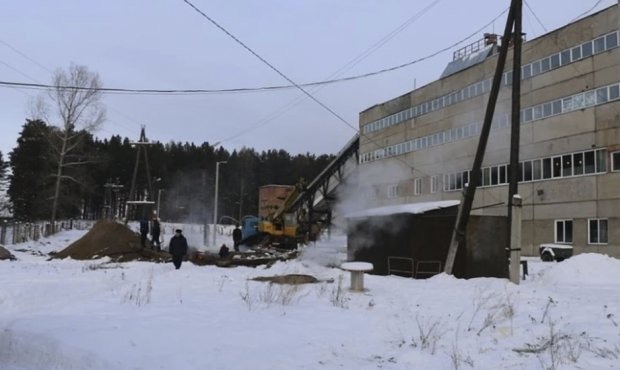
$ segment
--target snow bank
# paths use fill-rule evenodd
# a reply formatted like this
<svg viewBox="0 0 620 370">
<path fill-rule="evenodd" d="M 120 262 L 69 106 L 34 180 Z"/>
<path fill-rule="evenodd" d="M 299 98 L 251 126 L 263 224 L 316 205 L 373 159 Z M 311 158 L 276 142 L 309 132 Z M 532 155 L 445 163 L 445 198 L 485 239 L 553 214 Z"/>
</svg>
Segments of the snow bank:
<svg viewBox="0 0 620 370">
<path fill-rule="evenodd" d="M 601 284 L 620 285 L 620 260 L 601 254 L 588 253 L 578 255 L 558 263 L 552 263 L 554 267 L 545 270 L 541 272 L 541 279 L 545 282 L 551 284 Z"/>
</svg>

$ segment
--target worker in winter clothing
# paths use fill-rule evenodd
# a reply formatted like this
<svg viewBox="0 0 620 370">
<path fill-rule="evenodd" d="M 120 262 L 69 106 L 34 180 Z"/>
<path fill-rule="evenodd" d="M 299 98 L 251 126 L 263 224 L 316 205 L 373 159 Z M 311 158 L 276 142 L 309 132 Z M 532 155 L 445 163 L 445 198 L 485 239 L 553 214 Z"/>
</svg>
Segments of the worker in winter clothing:
<svg viewBox="0 0 620 370">
<path fill-rule="evenodd" d="M 152 240 L 151 243 L 153 248 L 157 247 L 157 251 L 161 249 L 160 244 L 160 223 L 158 218 L 154 218 L 152 222 L 151 231 Z"/>
<path fill-rule="evenodd" d="M 242 239 L 242 232 L 240 228 L 239 230 L 239 225 L 236 225 L 235 229 L 233 230 L 232 237 L 233 235 L 234 249 L 235 251 L 239 251 L 239 245 Z"/>
<path fill-rule="evenodd" d="M 144 218 L 142 218 L 139 223 L 140 227 L 141 245 L 144 248 L 146 246 L 146 242 L 149 231 L 149 225 L 148 221 Z"/>
<path fill-rule="evenodd" d="M 229 248 L 225 245 L 227 244 L 223 244 L 220 249 L 219 252 L 220 259 L 221 258 L 225 258 L 229 256 Z"/>
<path fill-rule="evenodd" d="M 182 234 L 182 230 L 177 229 L 174 236 L 171 239 L 169 245 L 169 252 L 172 256 L 173 263 L 175 267 L 175 269 L 179 269 L 181 266 L 183 258 L 187 253 L 188 247 L 186 238 Z"/>
</svg>

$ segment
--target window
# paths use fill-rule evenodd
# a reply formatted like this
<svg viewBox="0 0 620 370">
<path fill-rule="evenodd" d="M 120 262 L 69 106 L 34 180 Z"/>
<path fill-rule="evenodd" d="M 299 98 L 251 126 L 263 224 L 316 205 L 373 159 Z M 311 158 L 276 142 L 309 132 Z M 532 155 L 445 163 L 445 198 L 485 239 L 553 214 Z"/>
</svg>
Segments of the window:
<svg viewBox="0 0 620 370">
<path fill-rule="evenodd" d="M 584 153 L 585 163 L 585 173 L 587 174 L 591 174 L 595 172 L 595 164 L 594 153 L 593 151 L 589 151 Z"/>
<path fill-rule="evenodd" d="M 545 158 L 542 160 L 543 166 L 543 179 L 548 179 L 552 177 L 552 173 L 551 158 Z"/>
<path fill-rule="evenodd" d="M 498 167 L 495 166 L 491 168 L 491 185 L 498 185 L 499 178 L 498 177 Z"/>
<path fill-rule="evenodd" d="M 584 93 L 584 98 L 585 106 L 588 107 L 592 106 L 596 104 L 596 99 L 595 92 L 593 91 L 589 91 Z"/>
<path fill-rule="evenodd" d="M 557 100 L 552 103 L 552 114 L 554 115 L 558 115 L 562 113 L 562 102 L 561 100 Z"/>
<path fill-rule="evenodd" d="M 573 96 L 573 109 L 580 109 L 584 108 L 585 105 L 584 94 L 582 93 L 578 94 Z"/>
<path fill-rule="evenodd" d="M 543 115 L 542 110 L 542 105 L 538 105 L 534 107 L 534 120 L 538 120 L 542 118 Z"/>
<path fill-rule="evenodd" d="M 552 104 L 550 103 L 547 103 L 543 104 L 543 117 L 547 117 L 551 116 L 552 112 Z"/>
<path fill-rule="evenodd" d="M 609 49 L 614 48 L 618 46 L 618 33 L 616 32 L 614 32 L 606 36 L 606 47 L 609 51 Z"/>
<path fill-rule="evenodd" d="M 555 220 L 555 243 L 572 243 L 573 239 L 573 220 Z"/>
<path fill-rule="evenodd" d="M 562 164 L 561 157 L 554 157 L 553 160 L 553 178 L 561 177 Z"/>
<path fill-rule="evenodd" d="M 582 57 L 585 58 L 591 56 L 593 52 L 592 42 L 590 41 L 583 44 L 582 45 Z"/>
<path fill-rule="evenodd" d="M 522 79 L 526 79 L 531 77 L 532 75 L 531 68 L 531 64 L 528 64 L 522 67 Z"/>
<path fill-rule="evenodd" d="M 432 176 L 430 180 L 430 189 L 431 193 L 436 193 L 438 190 L 439 188 L 438 184 L 439 185 L 438 177 L 436 176 Z"/>
<path fill-rule="evenodd" d="M 615 100 L 619 98 L 620 94 L 620 85 L 614 85 L 609 87 L 609 100 Z"/>
<path fill-rule="evenodd" d="M 573 101 L 572 97 L 568 97 L 570 98 L 564 98 L 562 101 L 562 111 L 565 112 L 569 112 L 573 110 Z"/>
<path fill-rule="evenodd" d="M 489 186 L 491 183 L 490 168 L 488 167 L 482 169 L 482 175 L 483 173 L 482 182 L 482 186 Z"/>
<path fill-rule="evenodd" d="M 551 68 L 550 64 L 550 60 L 549 58 L 545 58 L 541 60 L 541 68 L 542 72 L 546 72 L 550 70 Z"/>
<path fill-rule="evenodd" d="M 560 65 L 560 54 L 555 54 L 550 57 L 551 67 L 553 69 L 558 68 Z"/>
<path fill-rule="evenodd" d="M 532 74 L 533 76 L 537 75 L 541 73 L 541 64 L 540 60 L 538 61 L 534 61 L 536 62 L 532 63 Z"/>
<path fill-rule="evenodd" d="M 571 63 L 571 55 L 570 50 L 565 50 L 561 52 L 561 64 L 564 65 Z"/>
<path fill-rule="evenodd" d="M 607 87 L 605 87 L 596 90 L 596 103 L 598 104 L 602 104 L 607 102 L 608 100 L 608 91 Z"/>
<path fill-rule="evenodd" d="M 414 181 L 414 195 L 419 195 L 421 194 L 422 180 L 421 178 L 415 178 Z"/>
<path fill-rule="evenodd" d="M 388 185 L 387 193 L 387 197 L 390 198 L 395 198 L 399 196 L 400 192 L 399 186 L 397 185 Z"/>
<path fill-rule="evenodd" d="M 582 46 L 577 46 L 571 50 L 572 54 L 572 60 L 575 61 L 576 61 L 582 58 L 581 47 Z"/>
<path fill-rule="evenodd" d="M 594 40 L 594 54 L 602 52 L 605 50 L 605 37 L 601 37 Z"/>
<path fill-rule="evenodd" d="M 533 113 L 532 108 L 526 108 L 524 111 L 524 120 L 525 122 L 529 122 L 532 121 L 533 117 Z"/>
<path fill-rule="evenodd" d="M 532 162 L 530 161 L 527 161 L 523 162 L 523 170 L 524 172 L 523 177 L 523 181 L 531 181 L 532 179 Z"/>
<path fill-rule="evenodd" d="M 608 219 L 588 219 L 588 244 L 608 244 Z"/>
<path fill-rule="evenodd" d="M 572 176 L 572 156 L 570 155 L 566 155 L 562 156 L 562 175 L 563 177 L 567 177 Z"/>
<path fill-rule="evenodd" d="M 613 152 L 615 153 L 611 153 L 612 163 L 612 171 L 620 171 L 620 152 Z"/>
<path fill-rule="evenodd" d="M 596 153 L 596 172 L 598 173 L 605 172 L 607 171 L 606 160 L 606 156 L 607 152 L 603 149 L 604 150 L 597 150 Z"/>
<path fill-rule="evenodd" d="M 583 153 L 575 153 L 573 156 L 573 162 L 574 174 L 575 176 L 582 175 L 584 172 L 583 159 Z"/>
<path fill-rule="evenodd" d="M 507 166 L 505 165 L 501 165 L 503 166 L 499 166 L 499 183 L 501 184 L 505 184 L 508 182 L 507 179 Z"/>
<path fill-rule="evenodd" d="M 534 180 L 538 180 L 542 179 L 542 161 L 539 159 L 533 161 L 533 172 L 532 179 Z"/>
<path fill-rule="evenodd" d="M 456 181 L 456 185 L 455 183 L 456 189 L 462 189 L 463 187 L 463 178 L 462 173 L 458 173 L 455 175 Z"/>
</svg>

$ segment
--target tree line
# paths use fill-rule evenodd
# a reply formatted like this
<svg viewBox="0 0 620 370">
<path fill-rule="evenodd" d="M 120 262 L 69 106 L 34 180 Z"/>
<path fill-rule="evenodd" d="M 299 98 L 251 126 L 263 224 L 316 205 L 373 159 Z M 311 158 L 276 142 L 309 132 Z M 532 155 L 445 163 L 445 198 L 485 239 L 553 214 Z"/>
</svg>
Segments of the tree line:
<svg viewBox="0 0 620 370">
<path fill-rule="evenodd" d="M 80 130 L 70 127 L 66 130 L 37 119 L 28 119 L 23 126 L 15 147 L 9 154 L 8 164 L 0 159 L 0 169 L 10 166 L 10 172 L 7 176 L 8 194 L 14 217 L 20 220 L 48 220 L 53 210 L 53 200 L 58 190 L 56 217 L 60 218 L 101 218 L 104 214 L 104 206 L 109 202 L 111 193 L 106 197 L 106 184 L 115 186 L 118 190 L 113 196 L 125 201 L 129 192 L 138 149 L 132 144 L 132 139 L 116 135 L 102 139 L 97 138 L 88 130 Z M 144 158 L 140 158 L 136 183 L 137 199 L 161 200 L 160 211 L 162 218 L 169 221 L 203 222 L 211 217 L 214 199 L 216 162 L 224 160 L 228 163 L 220 165 L 219 178 L 218 214 L 238 219 L 243 215 L 258 213 L 258 188 L 263 185 L 272 184 L 294 185 L 301 178 L 310 181 L 333 159 L 332 155 L 297 154 L 293 156 L 284 150 L 270 150 L 259 152 L 251 148 L 229 151 L 222 147 L 215 147 L 207 142 L 201 144 L 173 142 L 165 143 L 153 142 L 147 148 L 152 188 L 151 194 L 147 194 L 148 183 Z M 63 138 L 71 138 L 72 151 L 64 157 L 64 163 L 81 164 L 74 166 L 64 166 L 62 174 L 63 187 L 57 187 L 59 165 L 58 160 Z M 134 218 L 143 216 L 144 208 L 132 213 Z"/>
</svg>

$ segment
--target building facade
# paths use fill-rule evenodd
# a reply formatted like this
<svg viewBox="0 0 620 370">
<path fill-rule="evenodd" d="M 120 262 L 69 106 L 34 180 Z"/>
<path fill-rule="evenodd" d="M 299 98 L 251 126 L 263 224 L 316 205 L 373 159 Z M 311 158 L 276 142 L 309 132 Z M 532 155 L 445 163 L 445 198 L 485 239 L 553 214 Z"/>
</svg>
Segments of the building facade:
<svg viewBox="0 0 620 370">
<path fill-rule="evenodd" d="M 522 63 L 519 183 L 518 192 L 523 197 L 523 254 L 536 256 L 540 243 L 571 244 L 576 253 L 598 252 L 620 257 L 620 47 L 618 6 L 615 5 L 523 44 Z M 498 55 L 494 39 L 488 36 L 483 46 L 468 54 L 457 53 L 440 79 L 406 94 L 360 112 L 360 190 L 373 207 L 407 203 L 460 199 L 472 166 Z M 483 165 L 482 175 L 473 206 L 475 215 L 505 215 L 507 211 L 512 63 L 510 49 Z"/>
</svg>

